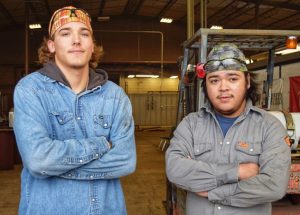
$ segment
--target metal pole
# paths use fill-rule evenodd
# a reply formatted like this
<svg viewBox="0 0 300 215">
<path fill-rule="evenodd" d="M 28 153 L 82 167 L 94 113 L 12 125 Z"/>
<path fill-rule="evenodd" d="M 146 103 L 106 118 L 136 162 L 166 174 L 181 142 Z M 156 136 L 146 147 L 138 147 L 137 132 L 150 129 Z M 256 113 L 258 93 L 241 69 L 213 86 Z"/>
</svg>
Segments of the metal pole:
<svg viewBox="0 0 300 215">
<path fill-rule="evenodd" d="M 201 28 L 206 28 L 207 26 L 207 18 L 206 14 L 207 10 L 206 4 L 206 0 L 201 0 L 200 11 L 200 18 Z"/>
<path fill-rule="evenodd" d="M 201 87 L 203 80 L 198 78 L 197 81 L 197 99 L 196 103 L 197 111 L 201 109 L 200 108 L 204 103 L 205 98 L 204 95 L 202 87 Z M 206 61 L 207 52 L 208 36 L 207 34 L 203 34 L 201 37 L 201 48 L 200 53 L 201 58 L 200 59 L 200 63 L 205 63 Z"/>
<path fill-rule="evenodd" d="M 187 0 L 187 37 L 188 39 L 192 37 L 194 33 L 194 0 Z"/>
<path fill-rule="evenodd" d="M 272 93 L 273 78 L 274 70 L 275 52 L 275 49 L 270 49 L 269 52 L 268 64 L 267 69 L 267 86 L 268 86 L 267 90 L 267 94 L 266 98 L 267 100 L 266 102 L 267 106 L 267 110 L 270 110 L 271 107 Z"/>
</svg>

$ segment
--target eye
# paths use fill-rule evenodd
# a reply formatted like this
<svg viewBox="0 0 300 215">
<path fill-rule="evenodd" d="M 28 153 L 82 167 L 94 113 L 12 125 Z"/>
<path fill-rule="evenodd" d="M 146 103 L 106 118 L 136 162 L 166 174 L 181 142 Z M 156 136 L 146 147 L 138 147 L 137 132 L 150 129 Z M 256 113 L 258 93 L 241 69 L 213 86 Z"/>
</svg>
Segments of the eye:
<svg viewBox="0 0 300 215">
<path fill-rule="evenodd" d="M 236 82 L 238 79 L 238 77 L 232 77 L 228 80 L 231 82 Z"/>
<path fill-rule="evenodd" d="M 80 34 L 84 37 L 90 37 L 90 32 L 88 31 L 84 31 Z"/>
<path fill-rule="evenodd" d="M 217 79 L 211 79 L 210 78 L 209 83 L 214 85 L 218 83 L 220 81 Z"/>
<path fill-rule="evenodd" d="M 62 36 L 68 36 L 70 33 L 67 31 L 61 31 L 60 34 Z"/>
</svg>

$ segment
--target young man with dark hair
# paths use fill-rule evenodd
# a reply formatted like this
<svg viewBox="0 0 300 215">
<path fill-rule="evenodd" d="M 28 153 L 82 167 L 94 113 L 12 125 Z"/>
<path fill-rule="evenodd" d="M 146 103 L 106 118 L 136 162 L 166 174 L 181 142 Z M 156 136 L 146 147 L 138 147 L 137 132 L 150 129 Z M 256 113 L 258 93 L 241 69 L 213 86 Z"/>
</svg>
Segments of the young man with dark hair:
<svg viewBox="0 0 300 215">
<path fill-rule="evenodd" d="M 204 66 L 206 75 L 203 86 L 207 101 L 198 112 L 190 114 L 182 120 L 175 131 L 169 147 L 166 153 L 166 168 L 168 179 L 179 187 L 187 190 L 186 207 L 186 215 L 212 215 L 216 214 L 227 215 L 271 215 L 272 208 L 271 202 L 281 199 L 285 195 L 287 188 L 291 158 L 290 149 L 286 141 L 288 137 L 283 125 L 273 116 L 267 112 L 253 105 L 257 98 L 255 83 L 247 69 L 244 54 L 233 44 L 225 43 L 216 45 L 208 55 L 207 62 Z"/>
</svg>

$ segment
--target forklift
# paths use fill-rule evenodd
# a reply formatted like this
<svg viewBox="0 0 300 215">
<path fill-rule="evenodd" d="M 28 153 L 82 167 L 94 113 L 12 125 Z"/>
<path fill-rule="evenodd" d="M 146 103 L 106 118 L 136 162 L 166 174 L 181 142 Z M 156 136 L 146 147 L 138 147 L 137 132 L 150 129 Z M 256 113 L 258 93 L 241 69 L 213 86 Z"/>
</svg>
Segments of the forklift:
<svg viewBox="0 0 300 215">
<path fill-rule="evenodd" d="M 176 122 L 176 126 L 180 123 L 183 118 L 190 113 L 198 111 L 203 104 L 205 100 L 201 87 L 205 74 L 203 66 L 206 62 L 207 52 L 214 46 L 219 43 L 223 43 L 227 42 L 236 44 L 238 48 L 244 51 L 259 53 L 266 53 L 268 59 L 266 68 L 267 78 L 264 88 L 265 97 L 262 108 L 269 111 L 271 107 L 272 95 L 272 89 L 274 69 L 275 59 L 275 50 L 285 47 L 288 37 L 298 38 L 300 35 L 300 31 L 290 30 L 266 30 L 244 29 L 214 29 L 200 28 L 191 38 L 183 42 L 183 56 L 180 63 L 180 74 L 178 108 Z M 282 123 L 286 129 L 290 138 L 292 155 L 292 163 L 290 171 L 290 179 L 287 194 L 300 194 L 300 188 L 299 184 L 300 174 L 300 113 L 290 113 L 283 111 L 271 111 Z M 168 215 L 185 215 L 185 207 L 186 191 L 179 188 L 167 180 L 166 187 L 166 207 Z"/>
</svg>

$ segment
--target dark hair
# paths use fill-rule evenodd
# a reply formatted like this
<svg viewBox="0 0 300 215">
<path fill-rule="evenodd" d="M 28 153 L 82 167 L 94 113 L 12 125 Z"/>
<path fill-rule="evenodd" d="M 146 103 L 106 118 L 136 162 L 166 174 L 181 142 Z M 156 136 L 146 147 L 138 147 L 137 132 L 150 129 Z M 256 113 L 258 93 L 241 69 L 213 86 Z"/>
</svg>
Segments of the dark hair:
<svg viewBox="0 0 300 215">
<path fill-rule="evenodd" d="M 251 100 L 254 105 L 259 101 L 259 97 L 258 84 L 256 80 L 257 80 L 257 74 L 249 72 L 244 72 L 244 74 L 247 82 L 248 79 L 247 78 L 248 73 L 250 76 L 250 88 L 247 90 L 246 95 L 246 99 L 251 99 Z M 205 77 L 202 83 L 203 93 L 204 91 L 205 98 L 209 100 L 208 98 L 206 84 L 206 77 Z"/>
<path fill-rule="evenodd" d="M 48 38 L 44 37 L 43 41 L 39 49 L 38 48 L 38 53 L 39 63 L 42 64 L 46 63 L 50 61 L 54 61 L 54 56 L 55 54 L 50 52 L 48 48 L 47 42 L 50 40 L 54 40 L 54 38 Z M 94 47 L 94 51 L 89 62 L 89 66 L 94 69 L 96 69 L 100 60 L 104 53 L 103 51 L 103 47 L 97 45 L 95 40 L 93 37 Z"/>
</svg>

